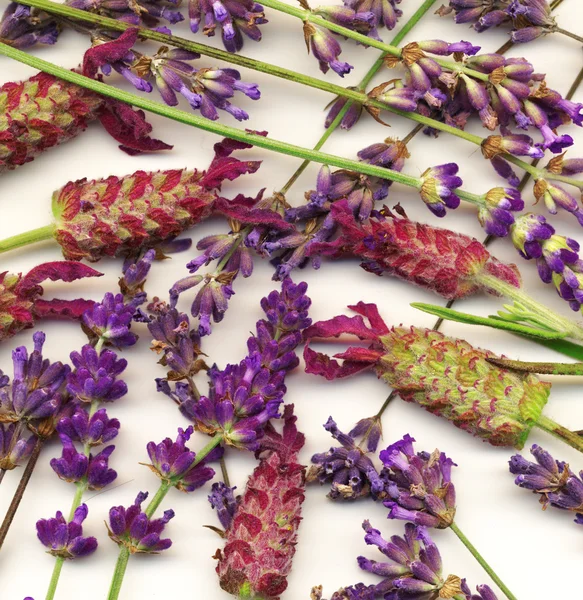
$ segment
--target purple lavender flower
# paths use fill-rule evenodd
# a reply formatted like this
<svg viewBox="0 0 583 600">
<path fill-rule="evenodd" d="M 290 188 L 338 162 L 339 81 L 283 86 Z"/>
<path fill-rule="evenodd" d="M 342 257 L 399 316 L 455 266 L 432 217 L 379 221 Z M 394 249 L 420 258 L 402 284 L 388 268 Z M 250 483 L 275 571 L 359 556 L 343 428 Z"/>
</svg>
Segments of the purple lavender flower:
<svg viewBox="0 0 583 600">
<path fill-rule="evenodd" d="M 225 531 L 229 529 L 231 525 L 239 503 L 240 497 L 235 497 L 234 493 L 235 487 L 229 487 L 223 482 L 216 482 L 212 484 L 211 493 L 208 498 L 212 508 L 216 510 L 217 516 L 222 526 Z"/>
<path fill-rule="evenodd" d="M 340 442 L 341 447 L 333 447 L 327 452 L 313 455 L 311 459 L 315 466 L 311 467 L 307 476 L 307 482 L 318 480 L 322 484 L 332 484 L 328 497 L 332 499 L 352 500 L 370 495 L 374 500 L 385 498 L 385 483 L 381 478 L 370 458 L 355 442 L 354 430 L 348 435 L 339 430 L 335 421 L 330 417 L 324 427 L 334 438 Z"/>
<path fill-rule="evenodd" d="M 484 202 L 480 207 L 478 213 L 478 218 L 487 235 L 494 235 L 498 237 L 505 237 L 509 235 L 510 228 L 515 222 L 514 213 L 524 210 L 524 203 L 518 190 L 513 188 L 493 188 L 484 195 Z"/>
<path fill-rule="evenodd" d="M 125 382 L 117 378 L 126 368 L 128 362 L 124 359 L 118 359 L 117 354 L 113 351 L 106 349 L 98 353 L 92 345 L 86 343 L 80 353 L 75 351 L 70 354 L 71 361 L 75 368 L 69 375 L 67 381 L 67 391 L 74 396 L 75 400 L 85 403 L 102 402 L 112 402 L 124 396 L 127 392 L 127 386 Z"/>
<path fill-rule="evenodd" d="M 478 585 L 476 589 L 478 593 L 473 595 L 466 581 L 466 579 L 462 579 L 461 584 L 461 591 L 465 596 L 465 600 L 498 600 L 497 597 L 490 587 L 486 585 Z"/>
<path fill-rule="evenodd" d="M 269 22 L 265 18 L 262 6 L 252 0 L 189 0 L 189 8 L 190 28 L 194 33 L 198 32 L 201 22 L 203 23 L 203 35 L 214 36 L 216 27 L 220 24 L 223 44 L 229 52 L 236 52 L 242 49 L 243 43 L 243 34 L 255 41 L 259 41 L 261 37 L 261 30 L 256 26 Z"/>
<path fill-rule="evenodd" d="M 15 48 L 24 49 L 34 46 L 38 43 L 42 44 L 51 45 L 56 43 L 59 33 L 57 24 L 50 15 L 29 7 L 21 5 L 15 2 L 10 2 L 7 7 L 0 21 L 0 40 Z"/>
<path fill-rule="evenodd" d="M 82 10 L 88 11 L 138 26 L 154 27 L 159 23 L 159 19 L 167 20 L 170 24 L 175 24 L 185 19 L 179 10 L 174 10 L 180 3 L 176 0 L 66 0 L 66 5 Z"/>
<path fill-rule="evenodd" d="M 144 290 L 144 286 L 153 261 L 156 257 L 156 249 L 149 249 L 142 257 L 137 260 L 128 257 L 124 262 L 122 269 L 122 276 L 119 281 L 120 289 L 126 301 L 131 302 L 135 305 L 145 302 L 147 296 Z"/>
<path fill-rule="evenodd" d="M 576 476 L 565 462 L 556 460 L 546 451 L 538 445 L 533 445 L 530 450 L 537 463 L 530 462 L 518 454 L 511 457 L 509 464 L 511 473 L 517 475 L 515 482 L 518 486 L 529 490 L 540 495 L 540 502 L 544 508 L 550 505 L 560 509 L 580 513 L 583 509 L 583 472 Z M 576 514 L 577 522 L 582 518 L 580 514 Z"/>
<path fill-rule="evenodd" d="M 580 246 L 575 240 L 556 234 L 554 229 L 542 215 L 536 215 L 529 213 L 516 219 L 515 223 L 511 228 L 511 238 L 520 255 L 527 260 L 535 259 L 541 280 L 546 283 L 552 283 L 561 297 L 568 302 L 573 311 L 579 311 L 583 302 L 583 264 L 579 257 Z"/>
<path fill-rule="evenodd" d="M 508 153 L 515 156 L 527 156 L 538 159 L 544 157 L 544 151 L 535 145 L 533 139 L 527 135 L 523 134 L 508 134 L 503 136 L 495 135 L 486 137 L 482 143 L 482 152 L 486 158 L 490 159 L 502 153 Z"/>
<path fill-rule="evenodd" d="M 37 520 L 36 526 L 38 538 L 43 545 L 48 548 L 48 553 L 56 557 L 67 559 L 75 559 L 90 555 L 97 549 L 98 543 L 95 537 L 83 537 L 83 531 L 82 524 L 88 514 L 87 504 L 82 504 L 75 511 L 72 521 L 67 522 L 61 512 L 57 512 L 55 518 Z"/>
<path fill-rule="evenodd" d="M 392 562 L 378 562 L 359 555 L 357 560 L 361 569 L 381 577 L 382 581 L 367 590 L 360 584 L 362 590 L 370 594 L 360 596 L 347 594 L 348 598 L 362 598 L 366 599 L 383 598 L 415 598 L 419 600 L 430 600 L 438 597 L 446 597 L 445 592 L 452 597 L 461 590 L 459 578 L 451 575 L 444 580 L 442 576 L 442 563 L 439 550 L 432 540 L 426 528 L 406 523 L 404 537 L 394 536 L 388 541 L 383 538 L 379 530 L 374 529 L 368 521 L 364 521 L 363 528 L 366 533 L 365 540 L 366 544 L 375 546 Z M 346 589 L 357 591 L 357 587 Z M 444 593 L 440 594 L 441 589 Z"/>
<path fill-rule="evenodd" d="M 448 528 L 453 521 L 455 513 L 455 489 L 451 479 L 451 468 L 455 463 L 437 450 L 430 454 L 426 452 L 414 453 L 413 445 L 414 439 L 406 434 L 403 439 L 391 445 L 380 453 L 380 458 L 385 467 L 381 475 L 389 481 L 386 488 L 389 499 L 383 503 L 390 509 L 388 518 L 406 520 L 425 527 Z"/>
<path fill-rule="evenodd" d="M 108 528 L 109 536 L 116 544 L 126 547 L 131 554 L 140 553 L 158 553 L 169 548 L 172 544 L 171 539 L 161 539 L 161 535 L 166 525 L 174 516 L 174 511 L 170 510 L 165 511 L 163 517 L 158 519 L 151 519 L 141 510 L 141 506 L 148 496 L 148 492 L 140 492 L 136 498 L 134 504 L 127 508 L 122 506 L 112 507 L 109 513 L 109 523 Z"/>
<path fill-rule="evenodd" d="M 311 325 L 311 320 L 308 316 L 308 310 L 311 305 L 311 300 L 306 294 L 308 286 L 304 281 L 295 285 L 291 279 L 287 279 L 282 283 L 281 292 L 275 290 L 261 300 L 261 307 L 265 313 L 267 322 L 271 325 L 273 333 L 274 339 L 278 338 L 283 334 L 290 332 L 300 331 Z"/>
<path fill-rule="evenodd" d="M 421 176 L 421 186 L 419 190 L 422 199 L 433 214 L 439 217 L 444 217 L 446 213 L 446 208 L 454 209 L 458 207 L 460 203 L 460 199 L 455 193 L 455 189 L 461 186 L 463 182 L 457 175 L 459 168 L 456 163 L 450 163 L 427 169 Z"/>
<path fill-rule="evenodd" d="M 58 362 L 51 363 L 48 359 L 43 359 L 42 350 L 46 337 L 43 332 L 36 332 L 33 336 L 34 349 L 29 356 L 26 347 L 18 347 L 12 354 L 14 373 L 12 385 L 8 386 L 8 378 L 3 376 L 0 388 L 0 422 L 8 423 L 19 421 L 26 421 L 29 427 L 35 428 L 39 421 L 53 417 L 57 414 L 62 404 L 61 391 L 65 380 L 70 370 L 68 366 Z"/>
<path fill-rule="evenodd" d="M 130 331 L 132 320 L 137 307 L 132 303 L 125 303 L 122 294 L 106 293 L 101 303 L 95 303 L 93 307 L 84 313 L 82 317 L 82 327 L 91 341 L 96 343 L 100 340 L 106 345 L 110 345 L 120 348 L 132 346 L 136 343 L 138 336 Z"/>
<path fill-rule="evenodd" d="M 196 463 L 196 454 L 185 446 L 193 431 L 192 425 L 185 430 L 179 427 L 177 438 L 174 443 L 170 438 L 166 438 L 158 444 L 150 441 L 147 445 L 147 451 L 152 465 L 147 465 L 161 480 L 170 484 L 185 492 L 191 492 L 199 488 L 214 477 L 215 471 L 205 464 L 221 457 L 223 451 L 220 447 L 211 452 L 203 461 Z"/>
<path fill-rule="evenodd" d="M 343 0 L 344 4 L 359 13 L 371 12 L 374 16 L 374 21 L 375 27 L 385 27 L 391 31 L 396 25 L 398 18 L 402 15 L 402 11 L 396 8 L 396 4 L 400 3 L 400 0 Z"/>
<path fill-rule="evenodd" d="M 118 435 L 120 424 L 118 419 L 110 419 L 105 409 L 101 409 L 96 412 L 90 417 L 86 409 L 82 406 L 78 406 L 75 412 L 72 416 L 61 419 L 57 425 L 57 429 L 58 433 L 66 436 L 73 441 L 77 441 L 89 447 L 107 444 Z"/>
<path fill-rule="evenodd" d="M 338 97 L 328 105 L 329 110 L 326 117 L 325 123 L 325 127 L 328 128 L 336 118 L 348 102 L 352 102 L 350 106 L 340 122 L 340 129 L 348 130 L 352 128 L 361 117 L 363 109 L 363 105 L 357 102 L 351 101 L 344 97 Z"/>
<path fill-rule="evenodd" d="M 25 436 L 20 423 L 11 423 L 5 424 L 0 422 L 0 471 L 12 470 L 22 463 L 26 461 L 32 452 L 36 442 L 36 436 Z"/>
<path fill-rule="evenodd" d="M 320 16 L 331 22 L 365 35 L 369 35 L 378 40 L 378 33 L 376 30 L 376 18 L 374 13 L 370 11 L 358 12 L 346 6 L 326 5 L 319 6 L 312 10 L 313 14 Z"/>
<path fill-rule="evenodd" d="M 534 192 L 537 201 L 542 198 L 549 213 L 556 214 L 558 207 L 574 215 L 578 221 L 580 225 L 583 225 L 583 211 L 580 207 L 578 201 L 562 187 L 555 183 L 541 178 L 535 181 Z"/>
<path fill-rule="evenodd" d="M 327 73 L 330 68 L 342 77 L 351 71 L 353 67 L 347 63 L 339 61 L 338 58 L 342 51 L 341 45 L 329 30 L 319 27 L 317 27 L 307 21 L 304 25 L 304 35 L 309 52 L 311 50 L 314 56 L 319 62 L 320 69 L 323 73 Z"/>
<path fill-rule="evenodd" d="M 90 490 L 98 490 L 104 488 L 115 480 L 117 476 L 116 471 L 109 468 L 108 461 L 116 446 L 109 445 L 96 455 L 86 455 L 77 451 L 71 439 L 66 434 L 59 434 L 63 447 L 61 458 L 53 458 L 50 462 L 51 467 L 60 479 L 72 483 L 83 482 Z"/>
</svg>

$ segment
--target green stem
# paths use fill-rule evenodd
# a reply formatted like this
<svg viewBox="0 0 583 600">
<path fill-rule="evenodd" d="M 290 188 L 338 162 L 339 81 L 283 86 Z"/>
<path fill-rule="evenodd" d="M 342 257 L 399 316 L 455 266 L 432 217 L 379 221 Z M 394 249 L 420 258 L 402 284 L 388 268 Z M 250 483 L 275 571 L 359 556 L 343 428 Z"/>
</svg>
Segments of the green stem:
<svg viewBox="0 0 583 600">
<path fill-rule="evenodd" d="M 583 37 L 580 36 L 564 29 L 559 27 L 554 27 L 552 32 L 556 32 L 573 39 L 579 42 L 583 43 Z"/>
<path fill-rule="evenodd" d="M 119 553 L 108 595 L 108 600 L 117 600 L 119 596 L 130 555 L 129 549 L 122 545 Z"/>
<path fill-rule="evenodd" d="M 15 249 L 24 246 L 42 241 L 47 240 L 52 238 L 56 229 L 54 223 L 46 226 L 40 227 L 5 239 L 0 242 L 0 253 Z"/>
<path fill-rule="evenodd" d="M 502 581 L 493 569 L 470 541 L 459 528 L 457 524 L 454 521 L 450 526 L 450 528 L 488 574 L 504 594 L 509 600 L 517 600 L 514 595 Z"/>
<path fill-rule="evenodd" d="M 502 358 L 487 358 L 488 362 L 504 368 L 523 372 L 543 374 L 560 375 L 583 375 L 583 363 L 564 363 L 542 362 L 521 361 Z"/>
<path fill-rule="evenodd" d="M 538 302 L 518 288 L 486 273 L 481 273 L 476 276 L 476 280 L 486 288 L 490 289 L 505 297 L 513 300 L 532 313 L 533 320 L 545 326 L 553 331 L 564 334 L 575 339 L 583 340 L 583 328 L 575 322 L 562 316 L 543 304 Z"/>
<path fill-rule="evenodd" d="M 556 437 L 575 449 L 583 453 L 583 437 L 582 437 L 557 423 L 545 415 L 541 415 L 535 424 L 535 425 L 544 431 Z"/>
<path fill-rule="evenodd" d="M 46 597 L 46 600 L 51 600 L 54 598 L 58 584 L 62 568 L 64 564 L 64 558 L 58 557 L 56 560 L 52 575 Z"/>
</svg>

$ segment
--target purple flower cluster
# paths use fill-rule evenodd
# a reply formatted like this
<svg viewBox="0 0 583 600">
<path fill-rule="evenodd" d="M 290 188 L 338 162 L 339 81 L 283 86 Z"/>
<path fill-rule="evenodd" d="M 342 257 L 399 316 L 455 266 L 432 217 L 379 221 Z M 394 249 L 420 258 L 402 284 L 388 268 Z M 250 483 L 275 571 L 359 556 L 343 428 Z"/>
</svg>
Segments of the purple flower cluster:
<svg viewBox="0 0 583 600">
<path fill-rule="evenodd" d="M 148 492 L 140 492 L 136 498 L 134 504 L 129 507 L 117 506 L 110 509 L 108 529 L 110 538 L 118 545 L 126 547 L 131 554 L 140 553 L 157 553 L 167 549 L 172 545 L 172 540 L 160 538 L 166 525 L 174 516 L 174 511 L 170 510 L 165 511 L 162 518 L 153 519 L 141 510 L 141 506 L 148 496 Z"/>
<path fill-rule="evenodd" d="M 576 475 L 565 462 L 555 460 L 550 454 L 538 445 L 533 445 L 530 451 L 537 462 L 530 462 L 519 454 L 512 456 L 509 462 L 510 472 L 517 476 L 515 480 L 516 485 L 539 495 L 543 509 L 550 505 L 554 507 L 576 513 L 575 523 L 583 524 L 583 482 L 583 471 Z"/>
<path fill-rule="evenodd" d="M 425 527 L 446 528 L 450 526 L 455 516 L 455 489 L 451 479 L 451 468 L 456 464 L 437 450 L 430 454 L 426 452 L 415 453 L 413 446 L 414 439 L 406 434 L 403 439 L 391 445 L 381 452 L 379 456 L 385 467 L 381 476 L 387 480 L 386 491 L 389 498 L 383 502 L 389 509 L 388 518 L 406 520 Z"/>
<path fill-rule="evenodd" d="M 288 278 L 283 284 L 281 292 L 274 291 L 260 303 L 267 317 L 257 322 L 257 333 L 248 340 L 248 356 L 237 365 L 230 364 L 221 370 L 214 366 L 209 370 L 210 388 L 209 395 L 201 397 L 198 401 L 183 387 L 172 393 L 166 385 L 158 388 L 169 395 L 178 403 L 183 414 L 194 420 L 196 429 L 209 434 L 220 433 L 227 445 L 256 450 L 264 426 L 270 419 L 278 416 L 278 410 L 286 390 L 284 382 L 286 373 L 299 363 L 294 351 L 302 339 L 302 332 L 311 322 L 307 315 L 311 301 L 306 294 L 308 284 L 302 283 L 296 285 Z"/>
<path fill-rule="evenodd" d="M 156 249 L 149 249 L 140 257 L 136 260 L 128 257 L 124 262 L 122 269 L 122 276 L 119 281 L 120 290 L 123 295 L 126 302 L 130 302 L 136 306 L 144 303 L 147 298 L 144 288 L 152 263 L 156 257 Z"/>
<path fill-rule="evenodd" d="M 456 23 L 462 24 L 471 23 L 476 32 L 482 32 L 493 27 L 497 27 L 503 24 L 510 24 L 512 28 L 511 37 L 513 42 L 526 43 L 546 34 L 552 33 L 556 27 L 556 22 L 552 16 L 550 4 L 545 0 L 449 0 L 449 7 L 442 7 L 439 12 L 442 16 L 454 12 Z"/>
<path fill-rule="evenodd" d="M 155 84 L 164 102 L 172 107 L 178 104 L 178 94 L 184 97 L 193 109 L 199 109 L 204 117 L 213 120 L 219 119 L 218 110 L 224 110 L 240 121 L 248 119 L 249 115 L 243 110 L 233 105 L 230 101 L 237 91 L 254 100 L 261 98 L 257 85 L 242 82 L 238 71 L 228 68 L 195 68 L 189 62 L 200 58 L 199 54 L 182 49 L 162 47 L 152 56 L 147 56 L 133 49 L 138 37 L 138 29 L 126 30 L 118 39 L 99 43 L 87 52 L 85 60 L 90 60 L 95 67 L 99 67 L 106 76 L 114 70 L 131 82 L 138 90 L 150 93 L 153 89 Z"/>
<path fill-rule="evenodd" d="M 106 444 L 112 440 L 118 435 L 120 424 L 118 419 L 110 419 L 105 409 L 97 410 L 94 414 L 90 416 L 83 406 L 79 406 L 73 415 L 65 417 L 58 422 L 57 427 L 58 433 L 65 437 L 70 441 L 76 441 L 81 443 L 87 447 L 92 447 Z"/>
<path fill-rule="evenodd" d="M 174 486 L 178 489 L 185 492 L 191 492 L 201 487 L 215 476 L 215 471 L 206 464 L 218 459 L 223 455 L 223 449 L 219 447 L 212 451 L 201 461 L 196 461 L 196 453 L 187 448 L 186 444 L 193 432 L 192 426 L 184 430 L 179 428 L 175 443 L 168 437 L 158 444 L 150 441 L 146 446 L 151 463 L 149 467 L 162 481 Z"/>
<path fill-rule="evenodd" d="M 579 311 L 583 303 L 583 263 L 579 256 L 580 246 L 575 240 L 556 234 L 554 229 L 543 216 L 529 213 L 518 218 L 511 229 L 511 240 L 523 258 L 536 260 L 539 275 L 543 282 L 553 284 L 561 297 L 568 302 L 573 311 Z"/>
<path fill-rule="evenodd" d="M 490 190 L 483 196 L 483 202 L 478 211 L 478 218 L 482 226 L 487 234 L 499 237 L 505 237 L 509 235 L 511 226 L 515 223 L 515 218 L 514 213 L 521 212 L 524 208 L 524 202 L 519 191 L 514 188 L 504 188 L 498 187 Z"/>
<path fill-rule="evenodd" d="M 104 345 L 109 345 L 119 348 L 132 346 L 137 342 L 138 336 L 130 330 L 137 305 L 133 302 L 126 303 L 122 294 L 106 293 L 102 301 L 95 304 L 82 315 L 82 327 L 93 344 L 100 342 Z"/>
<path fill-rule="evenodd" d="M 61 512 L 57 512 L 55 518 L 37 520 L 36 526 L 38 539 L 44 546 L 48 548 L 47 552 L 56 557 L 67 559 L 80 558 L 92 554 L 97 548 L 98 544 L 95 537 L 83 537 L 83 529 L 82 524 L 88 514 L 87 506 L 83 504 L 76 509 L 72 520 L 68 523 Z"/>
<path fill-rule="evenodd" d="M 0 40 L 18 49 L 25 49 L 38 44 L 36 43 L 51 45 L 56 43 L 59 33 L 59 29 L 55 20 L 49 15 L 32 8 L 10 1 L 0 21 Z"/>
<path fill-rule="evenodd" d="M 42 350 L 46 337 L 43 332 L 36 332 L 33 336 L 34 349 L 29 355 L 26 347 L 17 347 L 12 354 L 14 373 L 11 386 L 7 376 L 2 375 L 0 379 L 0 423 L 24 423 L 34 434 L 45 436 L 52 434 L 54 430 L 54 422 L 58 419 L 64 400 L 62 393 L 66 379 L 70 371 L 69 367 L 60 362 L 53 362 L 43 357 Z"/>
<path fill-rule="evenodd" d="M 366 439 L 368 452 L 374 452 L 380 438 L 380 421 L 368 423 L 368 420 L 360 421 L 350 433 L 346 434 L 339 430 L 335 421 L 330 417 L 324 427 L 342 446 L 330 448 L 329 452 L 314 454 L 311 459 L 315 466 L 311 467 L 306 478 L 308 482 L 317 480 L 322 484 L 332 484 L 328 497 L 332 499 L 352 500 L 362 497 L 371 496 L 375 501 L 386 497 L 384 481 L 366 452 L 354 442 L 356 437 L 367 434 Z"/>
<path fill-rule="evenodd" d="M 419 190 L 421 198 L 432 213 L 439 217 L 444 217 L 446 213 L 446 209 L 456 209 L 460 203 L 460 198 L 456 195 L 455 190 L 463 184 L 461 178 L 457 176 L 459 169 L 458 165 L 454 163 L 449 163 L 427 169 L 421 176 L 421 186 Z"/>
<path fill-rule="evenodd" d="M 222 526 L 225 531 L 229 529 L 233 520 L 241 497 L 235 497 L 234 491 L 237 487 L 229 487 L 223 482 L 215 482 L 211 488 L 211 493 L 208 498 L 212 508 L 216 510 L 217 516 Z"/>
<path fill-rule="evenodd" d="M 218 25 L 221 29 L 221 35 L 224 46 L 230 52 L 238 52 L 243 46 L 243 34 L 253 41 L 261 41 L 261 31 L 258 26 L 267 23 L 262 6 L 253 0 L 189 0 L 189 12 L 190 28 L 194 33 L 198 32 L 202 23 L 204 35 L 213 36 Z"/>
<path fill-rule="evenodd" d="M 155 27 L 161 18 L 171 24 L 175 24 L 185 19 L 177 9 L 180 3 L 178 0 L 66 0 L 65 4 L 74 8 L 91 12 L 138 26 Z"/>
</svg>

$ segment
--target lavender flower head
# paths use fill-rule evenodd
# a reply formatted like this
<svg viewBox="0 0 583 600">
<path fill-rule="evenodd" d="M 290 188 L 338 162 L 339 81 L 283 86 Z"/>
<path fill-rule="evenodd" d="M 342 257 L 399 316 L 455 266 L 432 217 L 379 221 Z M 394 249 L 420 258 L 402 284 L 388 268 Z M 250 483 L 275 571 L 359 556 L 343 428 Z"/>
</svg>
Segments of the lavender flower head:
<svg viewBox="0 0 583 600">
<path fill-rule="evenodd" d="M 141 506 L 148 496 L 148 492 L 140 492 L 136 498 L 134 504 L 127 508 L 121 506 L 111 507 L 109 514 L 109 521 L 108 528 L 109 536 L 115 543 L 128 549 L 130 554 L 141 553 L 158 553 L 169 548 L 172 544 L 172 540 L 160 538 L 166 525 L 174 516 L 174 511 L 170 510 L 165 511 L 163 517 L 158 519 L 151 519 L 141 510 Z"/>
<path fill-rule="evenodd" d="M 402 11 L 397 9 L 395 5 L 400 3 L 401 0 L 343 0 L 344 4 L 359 13 L 371 12 L 373 14 L 375 27 L 385 27 L 391 31 L 396 25 L 398 18 L 402 16 Z"/>
<path fill-rule="evenodd" d="M 461 590 L 465 597 L 465 600 L 498 600 L 496 595 L 491 588 L 487 585 L 478 585 L 476 589 L 478 593 L 476 594 L 472 594 L 471 590 L 466 581 L 466 579 L 462 579 L 461 586 Z"/>
<path fill-rule="evenodd" d="M 38 538 L 43 545 L 48 548 L 48 553 L 56 557 L 67 559 L 74 559 L 90 555 L 97 549 L 98 543 L 95 537 L 83 537 L 83 531 L 82 524 L 88 514 L 87 504 L 82 504 L 75 511 L 72 521 L 67 522 L 61 512 L 57 512 L 55 518 L 37 520 L 36 526 Z"/>
<path fill-rule="evenodd" d="M 196 454 L 185 446 L 193 431 L 192 425 L 185 430 L 179 428 L 175 443 L 168 437 L 158 444 L 150 442 L 146 445 L 151 464 L 147 465 L 162 481 L 174 486 L 178 489 L 185 492 L 191 492 L 201 487 L 215 476 L 215 471 L 206 464 L 222 456 L 223 449 L 219 447 L 212 451 L 200 462 L 196 462 Z"/>
<path fill-rule="evenodd" d="M 444 217 L 446 213 L 447 208 L 454 209 L 458 207 L 460 203 L 460 198 L 455 194 L 455 190 L 463 184 L 461 178 L 457 176 L 459 169 L 458 165 L 454 163 L 450 163 L 427 169 L 421 176 L 421 184 L 419 191 L 422 199 L 433 214 L 439 217 Z"/>
<path fill-rule="evenodd" d="M 229 529 L 235 516 L 240 499 L 240 497 L 235 497 L 234 491 L 237 487 L 229 487 L 223 482 L 217 482 L 212 484 L 211 493 L 208 497 L 209 502 L 212 508 L 216 510 L 217 516 L 222 526 L 225 531 Z"/>
<path fill-rule="evenodd" d="M 59 28 L 51 16 L 34 9 L 11 1 L 7 7 L 0 21 L 0 41 L 18 49 L 26 49 L 39 43 L 49 45 L 55 44 L 59 34 Z"/>
<path fill-rule="evenodd" d="M 62 399 L 60 394 L 65 380 L 70 370 L 68 366 L 60 362 L 52 362 L 42 357 L 42 350 L 46 337 L 43 332 L 36 332 L 33 336 L 34 349 L 29 356 L 26 347 L 18 347 L 12 354 L 14 373 L 12 385 L 8 385 L 8 380 L 6 376 L 2 377 L 0 389 L 0 422 L 7 423 L 21 421 L 26 421 L 29 427 L 35 429 L 44 420 L 55 416 L 61 406 Z"/>
<path fill-rule="evenodd" d="M 31 454 L 36 442 L 35 436 L 26 437 L 21 427 L 18 423 L 9 423 L 5 424 L 0 422 L 0 471 L 13 470 L 20 464 L 26 461 Z"/>
<path fill-rule="evenodd" d="M 201 24 L 203 25 L 203 34 L 210 37 L 215 35 L 216 27 L 220 26 L 224 46 L 230 52 L 238 52 L 243 46 L 243 34 L 255 41 L 259 41 L 261 37 L 261 32 L 258 26 L 268 22 L 264 15 L 263 7 L 252 0 L 189 0 L 189 10 L 190 28 L 194 33 L 198 32 Z"/>
<path fill-rule="evenodd" d="M 152 248 L 145 252 L 143 256 L 137 260 L 128 258 L 124 262 L 122 269 L 122 276 L 119 281 L 120 289 L 126 301 L 131 301 L 135 304 L 145 302 L 147 296 L 144 290 L 144 286 L 151 267 L 152 263 L 156 257 L 156 250 Z"/>
<path fill-rule="evenodd" d="M 179 10 L 173 10 L 181 3 L 177 0 L 117 0 L 113 2 L 109 0 L 66 0 L 66 4 L 71 7 L 92 12 L 127 23 L 138 26 L 155 27 L 161 18 L 171 24 L 175 24 L 185 19 Z"/>
<path fill-rule="evenodd" d="M 109 458 L 115 449 L 113 445 L 108 446 L 95 455 L 91 454 L 87 456 L 83 453 L 77 451 L 73 442 L 66 434 L 59 434 L 63 448 L 61 457 L 51 459 L 50 465 L 59 478 L 70 483 L 83 483 L 89 490 L 100 490 L 113 482 L 117 477 L 117 472 L 109 467 Z"/>
<path fill-rule="evenodd" d="M 483 203 L 480 207 L 478 213 L 478 218 L 487 235 L 494 235 L 498 237 L 505 237 L 509 235 L 510 227 L 514 224 L 515 220 L 514 213 L 524 210 L 524 203 L 518 190 L 513 188 L 504 188 L 498 187 L 490 190 L 483 196 Z"/>
<path fill-rule="evenodd" d="M 450 575 L 444 580 L 442 574 L 442 563 L 439 550 L 432 540 L 426 528 L 406 523 L 404 537 L 392 536 L 389 541 L 384 539 L 379 530 L 374 529 L 367 520 L 362 525 L 366 533 L 365 540 L 366 544 L 376 546 L 380 552 L 388 558 L 391 562 L 378 562 L 359 555 L 357 560 L 361 569 L 384 578 L 380 583 L 367 587 L 362 584 L 345 589 L 346 597 L 367 599 L 382 598 L 429 600 L 440 598 L 452 598 L 461 592 L 461 579 L 454 575 Z M 361 591 L 362 595 L 357 595 L 356 591 Z"/>
<path fill-rule="evenodd" d="M 304 22 L 304 36 L 308 52 L 311 52 L 318 61 L 320 69 L 323 73 L 327 73 L 330 68 L 335 72 L 342 77 L 350 72 L 354 68 L 349 64 L 338 59 L 342 51 L 341 45 L 331 32 L 327 29 L 316 26 L 309 22 Z"/>
<path fill-rule="evenodd" d="M 70 358 L 75 368 L 69 375 L 67 381 L 67 391 L 73 396 L 76 401 L 85 403 L 102 402 L 113 402 L 124 396 L 127 392 L 127 384 L 117 377 L 125 370 L 128 362 L 124 359 L 118 359 L 117 354 L 113 351 L 106 349 L 98 353 L 92 345 L 86 343 L 80 352 L 71 352 Z"/>
<path fill-rule="evenodd" d="M 388 518 L 406 520 L 425 527 L 446 528 L 452 524 L 455 514 L 455 489 L 451 479 L 451 468 L 455 463 L 437 450 L 430 454 L 426 452 L 414 453 L 413 443 L 415 439 L 406 434 L 403 439 L 391 445 L 380 453 L 380 458 L 385 466 L 382 476 L 388 480 L 386 490 L 389 498 L 384 503 L 389 510 Z"/>
<path fill-rule="evenodd" d="M 137 308 L 132 302 L 126 303 L 122 294 L 106 293 L 101 303 L 95 303 L 93 307 L 85 312 L 82 317 L 82 327 L 92 343 L 96 343 L 101 340 L 104 345 L 110 345 L 118 348 L 129 347 L 136 343 L 138 336 L 130 331 L 132 320 Z"/>
<path fill-rule="evenodd" d="M 88 447 L 103 445 L 113 440 L 119 434 L 120 423 L 118 419 L 110 419 L 105 409 L 100 409 L 90 416 L 84 406 L 78 406 L 74 414 L 63 418 L 58 422 L 57 427 L 58 433 L 66 436 L 73 441 L 77 441 Z"/>
<path fill-rule="evenodd" d="M 370 495 L 374 500 L 386 498 L 385 484 L 371 460 L 361 448 L 356 445 L 354 431 L 362 429 L 358 426 L 347 435 L 339 430 L 335 421 L 330 417 L 324 427 L 341 445 L 340 447 L 333 447 L 327 452 L 313 455 L 311 459 L 315 466 L 311 467 L 307 475 L 307 482 L 318 480 L 322 484 L 332 484 L 328 497 L 332 499 L 352 500 Z"/>
</svg>

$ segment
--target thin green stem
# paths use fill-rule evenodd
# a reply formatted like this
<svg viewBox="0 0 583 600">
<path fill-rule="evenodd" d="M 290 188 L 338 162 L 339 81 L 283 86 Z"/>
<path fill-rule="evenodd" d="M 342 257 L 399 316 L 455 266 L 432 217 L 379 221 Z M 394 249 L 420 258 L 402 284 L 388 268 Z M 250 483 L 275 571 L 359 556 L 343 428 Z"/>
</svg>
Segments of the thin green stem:
<svg viewBox="0 0 583 600">
<path fill-rule="evenodd" d="M 454 521 L 450 526 L 450 528 L 488 574 L 504 594 L 509 600 L 517 600 L 514 595 L 503 582 L 493 569 L 460 529 Z"/>
<path fill-rule="evenodd" d="M 573 39 L 579 42 L 583 43 L 583 37 L 580 36 L 564 29 L 559 27 L 554 27 L 552 32 L 556 32 Z"/>
<path fill-rule="evenodd" d="M 561 440 L 578 451 L 583 452 L 583 438 L 576 433 L 560 425 L 545 415 L 541 415 L 535 424 L 536 426 Z"/>
<path fill-rule="evenodd" d="M 119 553 L 109 591 L 108 596 L 108 600 L 118 600 L 130 555 L 129 549 L 122 545 Z"/>
<path fill-rule="evenodd" d="M 227 487 L 231 487 L 230 479 L 226 463 L 224 456 L 220 458 L 220 464 L 222 476 L 223 481 Z"/>
<path fill-rule="evenodd" d="M 47 592 L 46 600 L 51 600 L 54 598 L 58 584 L 62 568 L 64 564 L 65 559 L 61 557 L 57 557 Z"/>
<path fill-rule="evenodd" d="M 46 226 L 40 227 L 5 239 L 0 242 L 0 253 L 1 253 L 31 244 L 46 240 L 53 238 L 55 227 L 54 223 Z"/>
<path fill-rule="evenodd" d="M 168 492 L 172 486 L 169 482 L 162 481 L 159 488 L 154 496 L 151 500 L 144 512 L 150 519 L 158 508 L 164 499 Z"/>
</svg>

